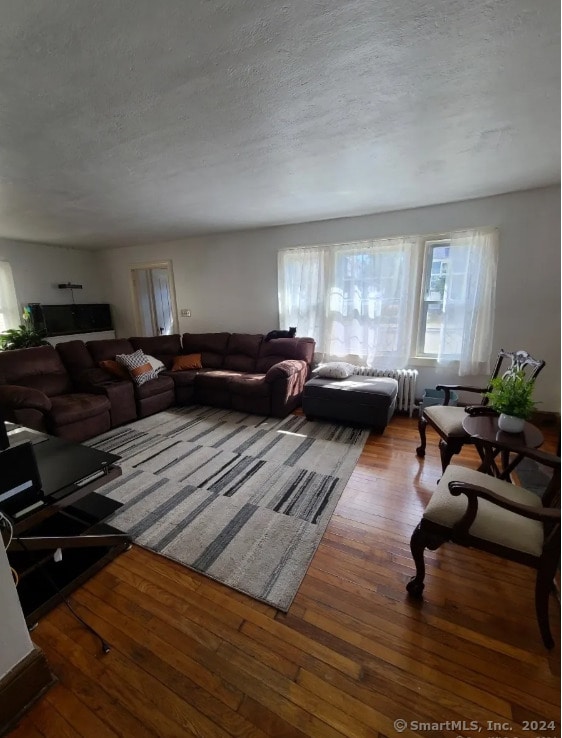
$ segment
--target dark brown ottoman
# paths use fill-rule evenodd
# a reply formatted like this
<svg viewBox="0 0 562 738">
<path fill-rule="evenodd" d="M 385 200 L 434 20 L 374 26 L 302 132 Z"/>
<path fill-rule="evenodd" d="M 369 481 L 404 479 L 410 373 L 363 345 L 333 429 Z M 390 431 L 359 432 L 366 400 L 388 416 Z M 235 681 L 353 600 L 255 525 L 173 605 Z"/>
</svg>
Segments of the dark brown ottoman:
<svg viewBox="0 0 562 738">
<path fill-rule="evenodd" d="M 393 378 L 353 375 L 345 379 L 314 378 L 305 383 L 302 404 L 303 410 L 308 419 L 322 418 L 347 423 L 355 423 L 372 427 L 375 432 L 382 433 L 394 412 L 398 389 L 398 382 Z"/>
</svg>

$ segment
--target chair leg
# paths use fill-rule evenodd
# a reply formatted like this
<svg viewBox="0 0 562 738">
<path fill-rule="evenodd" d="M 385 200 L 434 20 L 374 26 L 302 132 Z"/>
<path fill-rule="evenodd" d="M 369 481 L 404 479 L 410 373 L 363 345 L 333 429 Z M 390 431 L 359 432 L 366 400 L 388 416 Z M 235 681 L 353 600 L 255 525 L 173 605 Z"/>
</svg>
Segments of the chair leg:
<svg viewBox="0 0 562 738">
<path fill-rule="evenodd" d="M 423 519 L 415 528 L 410 541 L 410 547 L 416 568 L 416 575 L 410 579 L 406 587 L 409 595 L 416 599 L 420 599 L 424 590 L 425 568 L 424 553 L 425 549 L 435 550 L 447 540 L 447 538 L 435 535 L 427 531 L 424 526 Z"/>
<path fill-rule="evenodd" d="M 421 411 L 418 422 L 418 429 L 421 443 L 416 449 L 416 455 L 423 458 L 425 456 L 426 442 L 426 431 L 427 421 L 424 416 L 423 411 Z"/>
<path fill-rule="evenodd" d="M 556 567 L 556 563 L 545 562 L 545 564 L 538 568 L 535 589 L 535 607 L 539 628 L 545 647 L 549 649 L 553 649 L 554 641 L 551 632 L 549 622 L 549 600 L 550 594 L 553 588 L 553 583 Z"/>
<path fill-rule="evenodd" d="M 461 442 L 450 440 L 447 443 L 443 438 L 439 442 L 439 448 L 441 457 L 442 469 L 443 473 L 445 471 L 451 460 L 453 455 L 460 453 L 463 444 Z"/>
</svg>

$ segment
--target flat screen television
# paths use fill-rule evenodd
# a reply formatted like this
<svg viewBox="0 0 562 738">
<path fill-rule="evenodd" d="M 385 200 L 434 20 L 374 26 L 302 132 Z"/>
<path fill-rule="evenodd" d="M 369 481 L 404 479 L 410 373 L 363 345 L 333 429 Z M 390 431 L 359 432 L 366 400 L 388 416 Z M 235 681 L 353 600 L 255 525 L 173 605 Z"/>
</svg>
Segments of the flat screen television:
<svg viewBox="0 0 562 738">
<path fill-rule="evenodd" d="M 47 337 L 113 330 L 113 324 L 111 315 L 110 304 L 77 304 L 55 305 L 31 304 L 30 307 L 33 324 L 36 329 L 45 330 Z"/>
</svg>

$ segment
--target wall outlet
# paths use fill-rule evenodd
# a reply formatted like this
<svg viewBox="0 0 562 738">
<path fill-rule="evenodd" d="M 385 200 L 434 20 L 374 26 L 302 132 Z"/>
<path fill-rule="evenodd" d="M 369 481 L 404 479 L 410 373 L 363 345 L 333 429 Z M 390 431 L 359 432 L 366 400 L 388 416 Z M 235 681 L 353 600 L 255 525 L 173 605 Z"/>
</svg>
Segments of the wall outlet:
<svg viewBox="0 0 562 738">
<path fill-rule="evenodd" d="M 191 317 L 191 310 L 187 309 L 181 309 L 180 312 L 180 316 L 183 317 Z"/>
</svg>

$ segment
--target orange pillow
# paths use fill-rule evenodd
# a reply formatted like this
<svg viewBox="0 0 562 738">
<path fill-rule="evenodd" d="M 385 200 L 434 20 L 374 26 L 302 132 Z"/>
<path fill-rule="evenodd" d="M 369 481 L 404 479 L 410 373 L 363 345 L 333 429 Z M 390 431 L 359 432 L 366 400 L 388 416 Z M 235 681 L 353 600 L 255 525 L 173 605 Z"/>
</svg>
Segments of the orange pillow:
<svg viewBox="0 0 562 738">
<path fill-rule="evenodd" d="M 126 368 L 114 360 L 106 360 L 98 362 L 98 366 L 104 369 L 113 375 L 120 378 L 126 379 L 130 379 L 129 373 Z"/>
<path fill-rule="evenodd" d="M 180 355 L 175 357 L 172 366 L 171 371 L 178 371 L 185 370 L 202 369 L 201 354 L 189 354 L 187 355 Z"/>
</svg>

